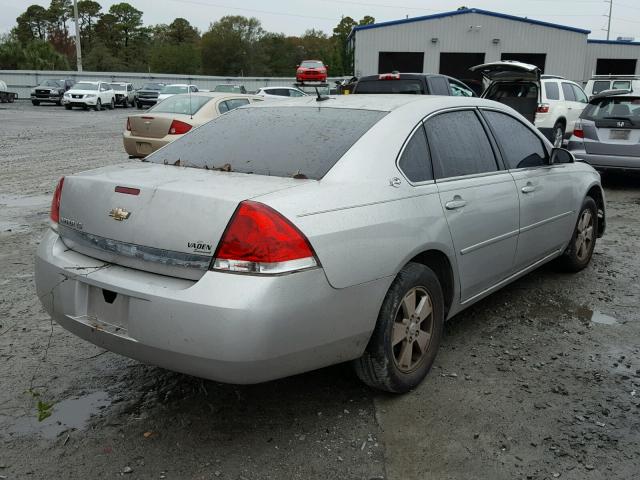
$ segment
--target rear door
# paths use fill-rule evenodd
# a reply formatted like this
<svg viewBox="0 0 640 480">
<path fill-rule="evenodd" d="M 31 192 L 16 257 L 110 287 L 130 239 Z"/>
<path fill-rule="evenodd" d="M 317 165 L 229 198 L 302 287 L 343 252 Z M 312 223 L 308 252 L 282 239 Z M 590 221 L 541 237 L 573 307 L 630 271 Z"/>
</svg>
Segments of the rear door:
<svg viewBox="0 0 640 480">
<path fill-rule="evenodd" d="M 427 119 L 425 123 L 433 164 L 433 168 L 441 202 L 449 227 L 456 254 L 460 281 L 461 301 L 466 302 L 511 275 L 517 242 L 519 206 L 515 184 L 510 174 L 499 166 L 491 143 L 476 111 L 471 109 L 463 109 L 444 112 Z"/>
<path fill-rule="evenodd" d="M 482 108 L 482 115 L 487 121 L 498 143 L 502 157 L 515 181 L 520 204 L 519 234 L 515 264 L 517 272 L 556 252 L 566 244 L 570 238 L 573 230 L 574 214 L 573 200 L 576 196 L 576 187 L 571 180 L 568 165 L 550 165 L 547 147 L 537 132 L 514 117 L 503 112 Z"/>
<path fill-rule="evenodd" d="M 584 97 L 585 102 L 580 102 L 577 97 L 578 92 L 574 89 L 574 85 L 568 82 L 561 82 L 561 87 L 567 109 L 567 114 L 566 112 L 567 119 L 566 132 L 572 132 L 576 123 L 586 104 L 586 96 Z"/>
</svg>

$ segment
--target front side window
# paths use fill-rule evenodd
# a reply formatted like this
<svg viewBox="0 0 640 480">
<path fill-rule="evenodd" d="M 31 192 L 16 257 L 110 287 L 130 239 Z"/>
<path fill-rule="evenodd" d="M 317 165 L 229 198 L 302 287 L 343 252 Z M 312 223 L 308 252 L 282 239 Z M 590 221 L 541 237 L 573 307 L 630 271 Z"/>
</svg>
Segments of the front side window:
<svg viewBox="0 0 640 480">
<path fill-rule="evenodd" d="M 562 89 L 565 101 L 576 101 L 575 95 L 571 84 L 564 82 L 562 82 Z"/>
<path fill-rule="evenodd" d="M 493 150 L 483 127 L 475 112 L 470 110 L 443 113 L 431 118 L 425 123 L 425 127 L 432 156 L 434 175 L 436 179 L 491 172 L 498 170 Z"/>
<path fill-rule="evenodd" d="M 544 82 L 545 95 L 547 100 L 559 100 L 560 98 L 559 91 L 559 87 L 557 82 Z"/>
<path fill-rule="evenodd" d="M 503 113 L 494 111 L 483 111 L 483 115 L 491 127 L 495 137 L 500 145 L 507 167 L 511 169 L 534 167 L 540 166 L 548 164 L 548 154 L 540 138 L 528 127 L 519 121 L 512 117 Z"/>
<path fill-rule="evenodd" d="M 429 180 L 433 180 L 433 174 L 424 128 L 420 124 L 406 144 L 400 158 L 398 165 L 407 178 L 413 182 L 421 182 Z"/>
</svg>

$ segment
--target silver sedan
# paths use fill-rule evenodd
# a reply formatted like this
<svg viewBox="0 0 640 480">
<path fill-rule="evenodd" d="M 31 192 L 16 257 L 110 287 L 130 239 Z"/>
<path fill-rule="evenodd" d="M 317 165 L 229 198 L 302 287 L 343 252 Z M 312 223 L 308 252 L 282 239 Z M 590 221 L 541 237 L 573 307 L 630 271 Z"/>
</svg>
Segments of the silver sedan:
<svg viewBox="0 0 640 480">
<path fill-rule="evenodd" d="M 233 384 L 261 382 L 351 360 L 358 375 L 367 385 L 400 393 L 415 387 L 430 370 L 441 341 L 444 321 L 510 282 L 553 259 L 565 270 L 578 271 L 588 266 L 596 241 L 605 228 L 605 203 L 598 173 L 563 150 L 555 148 L 521 116 L 504 105 L 477 98 L 360 95 L 326 99 L 313 97 L 242 107 L 198 128 L 149 156 L 147 160 L 70 175 L 60 180 L 52 201 L 51 226 L 38 248 L 36 266 L 37 292 L 47 311 L 62 326 L 82 338 L 113 352 L 178 371 Z"/>
</svg>

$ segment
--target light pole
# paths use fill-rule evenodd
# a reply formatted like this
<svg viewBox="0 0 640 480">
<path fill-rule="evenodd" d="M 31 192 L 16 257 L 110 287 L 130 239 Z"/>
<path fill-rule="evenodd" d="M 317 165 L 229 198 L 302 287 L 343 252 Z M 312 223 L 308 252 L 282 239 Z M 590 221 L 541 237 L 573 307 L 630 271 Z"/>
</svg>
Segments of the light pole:
<svg viewBox="0 0 640 480">
<path fill-rule="evenodd" d="M 77 0 L 74 0 L 74 10 L 75 32 L 76 47 L 77 67 L 77 71 L 82 73 L 82 61 L 81 46 L 79 25 L 78 18 L 78 13 Z"/>
<path fill-rule="evenodd" d="M 610 38 L 610 34 L 611 20 L 612 14 L 613 0 L 608 0 L 609 6 L 608 24 L 607 29 L 607 40 L 611 39 Z"/>
</svg>

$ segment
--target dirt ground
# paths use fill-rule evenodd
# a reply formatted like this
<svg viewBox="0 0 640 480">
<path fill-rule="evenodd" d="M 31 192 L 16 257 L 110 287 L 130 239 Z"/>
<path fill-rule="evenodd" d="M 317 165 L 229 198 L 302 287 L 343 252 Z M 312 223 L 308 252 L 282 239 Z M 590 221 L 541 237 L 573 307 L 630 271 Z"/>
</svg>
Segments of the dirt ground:
<svg viewBox="0 0 640 480">
<path fill-rule="evenodd" d="M 266 384 L 250 386 L 223 385 L 163 370 L 108 353 L 75 337 L 51 322 L 34 294 L 33 253 L 47 225 L 50 196 L 59 176 L 127 160 L 120 137 L 128 110 L 89 112 L 20 103 L 0 106 L 0 479 L 104 478 L 239 479 L 632 479 L 640 472 L 640 256 L 640 179 L 626 176 L 605 176 L 609 230 L 598 243 L 591 267 L 576 275 L 557 274 L 549 267 L 538 270 L 460 314 L 448 324 L 442 348 L 431 374 L 417 390 L 402 397 L 382 394 L 363 387 L 346 364 Z"/>
</svg>

